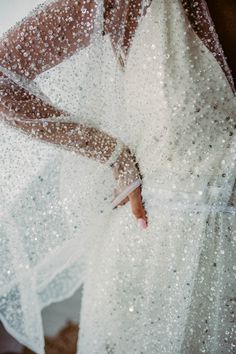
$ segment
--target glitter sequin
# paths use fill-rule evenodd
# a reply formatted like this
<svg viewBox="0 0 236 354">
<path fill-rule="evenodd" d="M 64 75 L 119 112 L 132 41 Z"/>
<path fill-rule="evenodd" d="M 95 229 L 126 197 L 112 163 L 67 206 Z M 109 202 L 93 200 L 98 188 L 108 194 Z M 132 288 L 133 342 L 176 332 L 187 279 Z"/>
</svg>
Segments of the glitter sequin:
<svg viewBox="0 0 236 354">
<path fill-rule="evenodd" d="M 236 239 L 235 197 L 232 192 L 235 179 L 235 120 L 236 104 L 232 79 L 204 1 L 170 0 L 137 1 L 115 0 L 100 1 L 52 0 L 40 6 L 2 37 L 0 44 L 1 200 L 0 212 L 1 248 L 0 304 L 1 318 L 13 335 L 37 353 L 44 354 L 41 309 L 51 303 L 69 297 L 80 285 L 84 285 L 78 347 L 78 354 L 104 354 L 139 353 L 150 354 L 231 353 L 235 352 L 233 320 L 234 292 L 233 277 L 235 272 L 233 252 Z M 128 204 L 112 210 L 113 197 L 125 197 L 140 184 L 149 220 L 148 229 L 139 229 Z"/>
</svg>

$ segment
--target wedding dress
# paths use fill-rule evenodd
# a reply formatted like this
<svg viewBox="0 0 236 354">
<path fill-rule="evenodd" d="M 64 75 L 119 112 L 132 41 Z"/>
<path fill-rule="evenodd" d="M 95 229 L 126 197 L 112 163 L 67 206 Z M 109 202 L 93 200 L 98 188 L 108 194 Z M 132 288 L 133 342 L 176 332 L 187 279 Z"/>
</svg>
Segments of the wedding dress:
<svg viewBox="0 0 236 354">
<path fill-rule="evenodd" d="M 78 353 L 174 353 L 233 353 L 233 342 L 234 332 L 230 311 L 233 294 L 233 259 L 226 247 L 226 240 L 233 246 L 233 233 L 235 229 L 235 208 L 232 214 L 227 204 L 229 196 L 227 188 L 232 191 L 232 184 L 235 179 L 235 138 L 231 138 L 233 131 L 232 122 L 235 118 L 235 99 L 222 71 L 212 55 L 188 27 L 179 1 L 166 1 L 158 0 L 152 2 L 148 12 L 140 24 L 129 52 L 125 72 L 119 74 L 124 77 L 123 87 L 127 100 L 125 108 L 119 116 L 122 138 L 127 139 L 129 145 L 134 146 L 143 176 L 143 194 L 149 220 L 149 228 L 144 232 L 139 230 L 135 222 L 131 222 L 129 205 L 125 205 L 107 218 L 91 255 L 84 287 Z M 226 228 L 227 221 L 231 227 Z M 229 123 L 229 115 L 233 120 Z"/>
<path fill-rule="evenodd" d="M 182 354 L 199 353 L 233 353 L 235 347 L 233 319 L 234 284 L 233 247 L 235 243 L 235 207 L 230 204 L 236 173 L 235 119 L 236 103 L 235 96 L 225 74 L 214 56 L 192 29 L 186 16 L 181 1 L 153 0 L 140 21 L 123 66 L 117 62 L 109 35 L 97 40 L 99 45 L 90 45 L 35 79 L 37 85 L 54 104 L 72 113 L 75 119 L 89 121 L 112 136 L 117 136 L 134 151 L 142 174 L 142 193 L 148 217 L 148 229 L 139 229 L 128 204 L 112 210 L 111 203 L 114 186 L 112 175 L 106 166 L 68 151 L 57 150 L 54 146 L 44 145 L 5 127 L 1 137 L 2 155 L 9 157 L 3 161 L 2 187 L 1 196 L 5 198 L 1 206 L 2 248 L 3 262 L 9 266 L 4 268 L 0 306 L 3 323 L 15 337 L 39 353 L 44 353 L 40 309 L 52 302 L 68 297 L 83 283 L 83 294 L 77 354 L 154 353 Z M 18 146 L 10 152 L 14 142 Z"/>
</svg>

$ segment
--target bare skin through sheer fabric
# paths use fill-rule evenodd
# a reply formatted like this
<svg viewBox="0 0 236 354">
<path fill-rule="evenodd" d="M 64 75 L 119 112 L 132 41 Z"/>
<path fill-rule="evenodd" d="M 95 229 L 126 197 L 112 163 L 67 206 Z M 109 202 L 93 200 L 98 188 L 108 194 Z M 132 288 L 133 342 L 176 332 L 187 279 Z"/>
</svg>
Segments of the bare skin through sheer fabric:
<svg viewBox="0 0 236 354">
<path fill-rule="evenodd" d="M 7 122 L 11 123 L 9 119 L 13 119 L 13 124 L 25 132 L 45 141 L 63 146 L 67 149 L 75 151 L 89 158 L 93 158 L 103 163 L 109 162 L 115 164 L 113 169 L 115 178 L 117 182 L 116 194 L 121 196 L 117 199 L 112 204 L 115 206 L 130 193 L 141 184 L 139 173 L 135 160 L 128 148 L 117 144 L 117 139 L 92 127 L 88 127 L 71 122 L 61 123 L 55 119 L 56 122 L 40 122 L 53 117 L 69 116 L 68 112 L 63 112 L 42 100 L 10 80 L 6 73 L 2 74 L 1 87 L 1 106 Z M 93 32 L 95 17 L 96 6 L 95 2 L 62 1 L 55 1 L 36 14 L 23 21 L 20 26 L 12 30 L 2 42 L 0 50 L 1 62 L 2 67 L 29 80 L 33 79 L 42 72 L 56 65 L 75 52 L 79 48 L 86 47 L 90 42 L 90 38 Z M 114 162 L 112 154 L 115 148 L 120 149 L 120 157 Z M 144 210 L 140 204 L 141 209 L 138 216 L 146 218 Z M 114 154 L 119 156 L 119 150 Z M 141 189 L 137 189 L 138 195 Z M 127 192 L 124 190 L 129 186 Z"/>
<path fill-rule="evenodd" d="M 11 31 L 2 42 L 0 50 L 1 65 L 17 74 L 32 80 L 40 73 L 58 64 L 76 51 L 78 47 L 82 48 L 88 46 L 94 27 L 96 7 L 96 2 L 60 1 L 55 1 L 37 14 L 27 19 L 17 28 Z M 39 99 L 5 78 L 1 85 L 1 101 L 2 109 L 9 114 L 16 113 L 21 119 L 16 125 L 26 132 L 35 134 L 41 139 L 51 142 L 68 146 L 68 137 L 62 138 L 68 129 L 69 137 L 76 125 L 66 123 L 60 128 L 52 122 L 47 126 L 38 123 L 32 127 L 30 122 L 22 122 L 24 118 L 34 119 L 54 117 L 58 117 L 64 113 Z M 142 1 L 132 0 L 127 3 L 121 2 L 119 6 L 113 1 L 105 1 L 104 24 L 104 33 L 110 33 L 112 42 L 118 52 L 121 48 L 126 55 L 138 24 L 138 20 L 142 12 L 146 11 L 151 2 L 144 6 Z M 192 23 L 193 27 L 204 42 L 215 54 L 230 80 L 230 73 L 226 63 L 209 15 L 207 7 L 204 1 L 200 2 L 197 6 L 184 0 L 183 4 Z M 102 140 L 102 133 L 97 132 L 96 129 L 82 127 L 76 139 L 78 152 L 81 148 L 81 153 L 88 157 L 98 158 L 102 162 L 106 162 L 116 145 L 116 139 L 104 135 Z M 133 172 L 129 174 L 129 178 L 124 185 L 126 186 L 139 180 L 139 174 L 134 164 L 130 163 L 129 167 Z M 83 140 L 82 130 L 88 135 Z M 96 145 L 101 151 L 94 151 Z M 71 141 L 70 148 L 76 143 Z M 77 143 L 82 138 L 83 142 Z"/>
<path fill-rule="evenodd" d="M 107 1 L 103 2 L 66 0 L 47 2 L 5 35 L 0 44 L 1 98 L 1 118 L 27 135 L 19 135 L 15 129 L 10 130 L 19 137 L 35 136 L 34 143 L 43 140 L 49 143 L 41 146 L 57 145 L 63 158 L 50 162 L 51 166 L 33 176 L 23 187 L 39 182 L 36 193 L 23 191 L 10 207 L 0 211 L 3 218 L 3 246 L 6 251 L 1 307 L 3 318 L 14 335 L 40 354 L 44 353 L 40 309 L 51 302 L 69 296 L 82 281 L 77 266 L 82 254 L 87 256 L 84 279 L 86 284 L 81 329 L 81 353 L 134 352 L 134 344 L 148 354 L 155 353 L 154 347 L 163 352 L 177 354 L 185 328 L 186 354 L 193 343 L 199 348 L 215 347 L 218 326 L 222 331 L 221 341 L 223 334 L 218 314 L 219 307 L 214 314 L 213 335 L 206 332 L 204 320 L 212 306 L 207 300 L 203 301 L 203 316 L 199 317 L 196 309 L 204 294 L 208 300 L 212 295 L 220 297 L 221 277 L 217 272 L 224 267 L 214 267 L 214 249 L 211 257 L 203 257 L 203 266 L 199 266 L 202 242 L 208 244 L 211 235 L 220 252 L 219 241 L 225 232 L 230 240 L 231 226 L 218 237 L 219 228 L 214 228 L 215 219 L 225 206 L 234 172 L 231 151 L 234 114 L 233 93 L 222 69 L 220 46 L 211 27 L 205 1 L 186 2 L 176 1 Z M 106 188 L 111 186 L 108 174 L 89 164 L 112 168 L 117 187 L 116 203 L 122 202 L 138 188 L 138 218 L 145 218 L 140 191 L 141 179 L 132 150 L 142 166 L 143 181 L 142 190 L 150 216 L 149 228 L 140 231 L 126 206 L 107 212 Z M 69 97 L 67 108 L 60 108 L 32 84 L 36 77 L 55 69 L 51 84 L 54 98 Z M 60 72 L 65 70 L 62 64 L 78 53 L 77 61 L 67 61 L 77 65 L 69 82 L 67 87 L 60 83 Z M 21 161 L 25 165 L 31 161 L 27 153 L 23 153 L 14 172 L 6 165 L 5 174 L 11 180 L 16 171 L 16 182 L 8 196 L 18 190 Z M 21 147 L 13 145 L 17 138 L 14 134 L 5 150 L 15 152 Z M 76 114 L 69 113 L 75 97 L 80 97 L 82 103 L 75 108 Z M 211 272 L 211 286 L 198 287 L 203 276 L 207 279 Z M 87 115 L 95 123 L 103 121 L 107 130 L 86 122 Z M 197 325 L 198 337 L 186 332 Z M 206 31 L 198 31 L 201 21 L 207 24 Z M 209 227 L 205 223 L 208 211 L 212 219 Z M 54 217 L 62 205 L 64 214 Z M 198 266 L 203 272 L 196 281 Z M 217 211 L 213 213 L 211 204 L 215 201 Z M 206 46 L 211 39 L 217 46 Z M 82 76 L 81 85 L 73 86 Z M 191 292 L 195 283 L 197 296 Z M 191 325 L 186 328 L 187 316 Z M 91 247 L 82 247 L 87 241 Z M 56 89 L 61 86 L 62 96 Z M 129 143 L 124 146 L 122 137 Z M 201 339 L 207 337 L 205 345 Z M 81 156 L 89 158 L 82 161 Z"/>
<path fill-rule="evenodd" d="M 2 42 L 0 48 L 1 66 L 29 80 L 33 79 L 42 72 L 60 63 L 67 57 L 72 55 L 77 49 L 86 47 L 90 42 L 90 38 L 94 30 L 96 11 L 96 1 L 82 2 L 71 1 L 56 1 L 24 21 L 15 29 L 9 32 L 7 36 Z M 27 133 L 31 133 L 41 139 L 52 143 L 64 145 L 71 149 L 76 144 L 75 149 L 88 157 L 98 158 L 102 162 L 106 162 L 116 146 L 116 139 L 90 128 L 81 127 L 80 132 L 76 138 L 76 142 L 71 140 L 71 134 L 76 125 L 66 123 L 60 127 L 53 122 L 48 125 L 38 123 L 33 125 L 29 120 L 26 124 L 25 119 L 46 119 L 53 116 L 57 117 L 69 113 L 63 112 L 39 99 L 5 78 L 1 84 L 1 100 L 2 110 L 10 116 L 14 112 L 21 118 L 16 125 Z M 146 2 L 134 0 L 128 2 L 122 1 L 118 5 L 113 1 L 104 1 L 104 33 L 109 33 L 117 56 L 123 66 L 129 48 L 140 18 L 141 14 L 146 12 L 152 1 Z M 211 51 L 215 54 L 232 85 L 233 85 L 229 70 L 216 34 L 205 2 L 203 1 L 193 6 L 192 2 L 182 1 L 194 29 Z M 124 193 L 125 187 L 134 183 L 129 192 L 140 184 L 139 172 L 135 165 L 133 158 L 127 156 L 131 153 L 126 146 L 126 161 L 130 160 L 129 167 L 130 173 L 125 172 L 120 179 L 117 174 L 115 178 L 125 184 L 120 183 L 116 193 L 126 197 L 128 193 Z M 70 148 L 68 142 L 68 136 L 62 137 L 67 131 L 70 138 Z M 143 209 L 139 216 L 146 216 Z M 124 167 L 116 169 L 116 171 L 124 171 Z M 88 135 L 83 139 L 82 131 Z M 129 179 L 124 183 L 124 175 Z M 82 138 L 83 142 L 78 143 Z M 0 70 L 0 75 L 4 75 Z M 96 148 L 101 150 L 96 152 Z"/>
</svg>

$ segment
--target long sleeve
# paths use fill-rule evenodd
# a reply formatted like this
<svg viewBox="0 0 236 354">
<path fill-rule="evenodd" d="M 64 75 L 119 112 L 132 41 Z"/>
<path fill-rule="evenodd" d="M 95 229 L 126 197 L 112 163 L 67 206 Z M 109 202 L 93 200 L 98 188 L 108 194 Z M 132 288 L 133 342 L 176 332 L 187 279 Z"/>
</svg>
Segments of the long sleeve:
<svg viewBox="0 0 236 354">
<path fill-rule="evenodd" d="M 50 3 L 38 9 L 20 23 L 11 29 L 2 39 L 0 43 L 0 61 L 2 66 L 12 71 L 29 79 L 33 79 L 39 74 L 58 64 L 71 55 L 79 48 L 85 47 L 89 44 L 94 25 L 95 9 L 95 1 L 58 0 Z"/>
<path fill-rule="evenodd" d="M 129 148 L 117 139 L 102 131 L 90 126 L 73 122 L 73 116 L 66 112 L 61 111 L 29 92 L 20 87 L 6 76 L 0 82 L 0 115 L 5 119 L 7 123 L 36 138 L 46 142 L 55 144 L 65 149 L 76 152 L 85 157 L 94 159 L 102 163 L 108 163 L 112 168 L 114 177 L 116 181 L 116 197 L 113 202 L 113 207 L 117 206 L 126 196 L 141 184 L 139 173 L 134 156 L 130 152 Z"/>
<path fill-rule="evenodd" d="M 0 41 L 0 61 L 1 99 L 0 106 L 1 111 L 10 114 L 17 113 L 18 117 L 33 119 L 48 118 L 52 116 L 59 116 L 67 113 L 62 111 L 42 100 L 14 81 L 8 74 L 9 73 L 29 83 L 38 75 L 58 64 L 74 53 L 78 48 L 82 48 L 88 45 L 93 31 L 95 7 L 95 1 L 58 0 L 50 3 L 38 9 L 9 31 Z"/>
<path fill-rule="evenodd" d="M 140 183 L 139 175 L 135 160 L 130 151 L 124 144 L 117 144 L 117 139 L 93 127 L 73 122 L 73 118 L 70 113 L 63 111 L 52 105 L 49 100 L 41 98 L 31 90 L 27 90 L 28 84 L 40 73 L 58 64 L 72 54 L 79 48 L 83 48 L 89 44 L 91 35 L 93 31 L 95 11 L 95 2 L 69 0 L 52 2 L 24 20 L 4 37 L 0 44 L 0 113 L 3 119 L 9 124 L 38 139 L 58 145 L 68 150 L 74 151 L 86 157 L 95 159 L 102 163 L 112 164 L 115 178 L 117 182 L 117 193 L 125 197 L 124 190 L 129 191 L 134 189 L 136 185 Z"/>
</svg>

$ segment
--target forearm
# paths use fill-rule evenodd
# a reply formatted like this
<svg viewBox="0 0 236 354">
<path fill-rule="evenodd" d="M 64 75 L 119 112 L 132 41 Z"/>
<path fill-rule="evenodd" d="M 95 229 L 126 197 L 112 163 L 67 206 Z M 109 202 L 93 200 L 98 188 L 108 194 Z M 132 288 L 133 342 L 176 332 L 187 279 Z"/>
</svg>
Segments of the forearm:
<svg viewBox="0 0 236 354">
<path fill-rule="evenodd" d="M 123 197 L 137 186 L 137 180 L 140 185 L 139 175 L 135 159 L 127 147 L 121 142 L 117 144 L 117 139 L 95 128 L 76 123 L 75 119 L 69 113 L 55 107 L 39 93 L 32 89 L 32 82 L 38 75 L 60 63 L 78 50 L 88 46 L 91 42 L 96 16 L 96 1 L 56 0 L 28 17 L 10 31 L 0 42 L 0 118 L 5 120 L 8 124 L 17 128 L 27 134 L 36 138 L 99 161 L 112 167 L 117 187 L 115 192 Z"/>
<path fill-rule="evenodd" d="M 70 114 L 61 110 L 56 108 L 27 91 L 23 89 L 6 77 L 5 80 L 0 81 L 0 118 L 2 118 L 10 125 L 37 139 L 56 145 L 79 154 L 85 157 L 99 161 L 101 163 L 106 163 L 112 167 L 114 177 L 116 181 L 116 197 L 113 202 L 113 206 L 117 206 L 124 198 L 141 184 L 138 170 L 135 159 L 126 145 L 108 134 L 93 127 L 74 122 Z"/>
<path fill-rule="evenodd" d="M 93 127 L 90 127 L 71 121 L 69 113 L 54 107 L 31 93 L 25 90 L 7 78 L 0 83 L 0 113 L 4 120 L 10 125 L 38 139 L 54 144 L 58 145 L 68 150 L 74 151 L 84 156 L 98 160 L 103 163 L 107 161 L 116 146 L 116 139 L 103 132 Z"/>
<path fill-rule="evenodd" d="M 62 114 L 67 115 L 64 111 L 55 107 L 44 100 L 34 95 L 34 94 L 23 88 L 13 81 L 8 77 L 4 75 L 0 72 L 0 109 L 10 121 L 11 117 L 21 119 L 35 119 L 48 118 L 54 116 L 56 117 Z"/>
<path fill-rule="evenodd" d="M 85 157 L 93 159 L 103 163 L 107 162 L 116 147 L 116 139 L 105 133 L 95 128 L 73 122 L 53 122 L 25 121 L 19 120 L 15 122 L 15 126 L 21 130 L 37 139 L 43 140 L 43 141 L 57 145 L 67 150 L 69 150 L 79 154 Z"/>
</svg>

